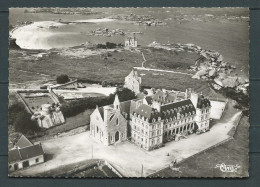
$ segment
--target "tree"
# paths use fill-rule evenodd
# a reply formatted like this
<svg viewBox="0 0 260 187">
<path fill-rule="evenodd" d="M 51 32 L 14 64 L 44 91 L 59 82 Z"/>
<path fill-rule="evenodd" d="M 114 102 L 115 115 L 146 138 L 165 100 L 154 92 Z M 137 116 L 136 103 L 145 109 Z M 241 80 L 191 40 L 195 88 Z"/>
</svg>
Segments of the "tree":
<svg viewBox="0 0 260 187">
<path fill-rule="evenodd" d="M 117 89 L 116 94 L 118 95 L 120 102 L 126 101 L 130 100 L 135 99 L 137 98 L 134 92 L 131 90 L 127 88 L 120 88 L 122 89 Z"/>
<path fill-rule="evenodd" d="M 105 80 L 103 81 L 102 82 L 102 87 L 107 87 L 108 86 L 108 82 Z"/>
<path fill-rule="evenodd" d="M 59 84 L 63 84 L 69 82 L 70 80 L 68 76 L 69 75 L 63 74 L 58 76 L 57 75 L 56 82 Z"/>
<path fill-rule="evenodd" d="M 16 132 L 18 132 L 22 133 L 26 135 L 30 132 L 38 132 L 40 129 L 36 121 L 32 121 L 31 118 L 31 114 L 30 114 L 24 109 L 20 111 L 12 115 L 14 116 L 13 121 L 12 125 L 13 125 Z"/>
</svg>

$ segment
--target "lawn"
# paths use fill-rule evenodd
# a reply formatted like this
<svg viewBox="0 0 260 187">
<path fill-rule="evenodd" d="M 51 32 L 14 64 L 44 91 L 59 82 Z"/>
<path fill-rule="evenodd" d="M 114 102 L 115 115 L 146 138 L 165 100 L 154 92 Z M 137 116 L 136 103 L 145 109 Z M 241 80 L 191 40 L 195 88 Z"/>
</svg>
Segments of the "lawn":
<svg viewBox="0 0 260 187">
<path fill-rule="evenodd" d="M 21 59 L 18 61 L 10 55 L 10 67 L 13 69 L 10 72 L 10 77 L 11 83 L 16 83 L 22 80 L 17 81 L 15 76 L 21 72 L 17 70 L 30 70 L 31 72 L 35 72 L 43 74 L 47 74 L 53 77 L 57 75 L 57 69 L 64 74 L 70 75 L 69 77 L 97 82 L 101 82 L 104 80 L 111 83 L 123 83 L 125 77 L 129 74 L 133 67 L 140 67 L 143 60 L 142 53 L 121 49 L 120 52 L 116 50 L 109 53 L 107 59 L 103 58 L 108 54 L 90 56 L 82 59 L 70 59 L 69 57 L 65 57 L 55 52 L 51 52 L 48 57 L 41 60 L 25 60 Z M 171 70 L 175 70 L 183 72 L 187 72 L 187 68 L 195 63 L 195 61 L 198 57 L 198 54 L 182 52 L 177 53 L 170 51 L 145 47 L 140 49 L 144 54 L 147 61 L 145 62 L 144 66 L 148 68 L 154 68 Z M 149 87 L 155 87 L 157 88 L 161 87 L 169 89 L 184 90 L 189 87 L 196 89 L 206 85 L 206 81 L 192 79 L 191 76 L 177 74 L 165 73 L 162 75 L 155 75 L 151 73 L 150 77 L 143 76 L 143 85 Z M 147 71 L 146 75 L 150 74 Z M 25 77 L 25 82 L 28 80 Z M 35 76 L 39 76 L 36 73 Z"/>
<path fill-rule="evenodd" d="M 40 109 L 43 104 L 52 104 L 56 102 L 51 98 L 52 97 L 48 94 L 50 93 L 44 93 L 44 95 L 43 96 L 39 96 L 35 97 L 37 96 L 31 97 L 32 93 L 18 93 L 22 98 L 33 113 L 42 110 Z"/>
<path fill-rule="evenodd" d="M 205 95 L 205 93 L 209 93 L 210 91 L 207 81 L 203 80 L 191 79 L 193 78 L 189 75 L 174 73 L 161 72 L 147 71 L 140 71 L 138 70 L 139 75 L 142 75 L 142 85 L 145 87 L 151 87 L 158 88 L 171 89 L 180 91 L 184 91 L 188 88 L 191 88 L 198 92 L 198 93 L 202 91 Z"/>
<path fill-rule="evenodd" d="M 193 157 L 175 166 L 179 171 L 175 171 L 169 168 L 160 171 L 150 176 L 151 177 L 166 177 L 164 178 L 173 177 L 182 177 L 186 176 L 193 177 L 201 177 L 199 176 L 208 177 L 218 176 L 221 177 L 238 177 L 248 175 L 248 166 L 249 162 L 248 153 L 248 144 L 249 132 L 248 134 L 249 127 L 248 118 L 244 116 L 241 120 L 233 139 L 229 141 L 224 144 L 217 147 L 204 152 Z M 236 173 L 222 173 L 219 169 L 214 167 L 218 164 L 221 164 L 224 163 L 227 165 L 234 165 L 238 164 L 240 167 Z"/>
<path fill-rule="evenodd" d="M 87 131 L 90 120 L 90 114 L 92 114 L 93 110 L 94 109 L 87 109 L 89 110 L 85 110 L 84 112 L 72 117 L 66 118 L 66 122 L 63 124 L 56 126 L 50 128 L 42 131 L 38 133 L 39 134 L 35 137 L 31 137 L 33 138 L 32 141 L 39 141 L 46 140 L 52 138 L 57 135 L 63 133 L 65 133 L 74 129 L 76 129 L 80 127 L 85 127 L 85 131 L 86 129 Z M 77 129 L 80 131 L 83 129 Z"/>
</svg>

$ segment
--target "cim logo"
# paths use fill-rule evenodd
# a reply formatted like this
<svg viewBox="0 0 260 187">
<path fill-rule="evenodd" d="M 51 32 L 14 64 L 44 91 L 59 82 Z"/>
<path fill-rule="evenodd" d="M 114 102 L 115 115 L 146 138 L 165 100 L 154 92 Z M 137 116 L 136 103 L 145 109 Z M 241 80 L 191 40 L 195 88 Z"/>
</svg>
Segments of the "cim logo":
<svg viewBox="0 0 260 187">
<path fill-rule="evenodd" d="M 221 164 L 217 164 L 215 168 L 220 168 L 220 171 L 225 172 L 237 172 L 237 169 L 241 167 L 237 164 L 235 165 L 227 165 L 223 163 Z"/>
</svg>

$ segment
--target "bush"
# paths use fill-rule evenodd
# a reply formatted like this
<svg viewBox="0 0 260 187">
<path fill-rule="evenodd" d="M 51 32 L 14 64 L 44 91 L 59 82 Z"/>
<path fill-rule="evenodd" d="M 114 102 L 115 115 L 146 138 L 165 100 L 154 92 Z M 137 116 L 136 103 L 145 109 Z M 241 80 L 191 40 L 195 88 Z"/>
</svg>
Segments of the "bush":
<svg viewBox="0 0 260 187">
<path fill-rule="evenodd" d="M 27 135 L 40 131 L 40 129 L 36 121 L 32 121 L 31 118 L 31 114 L 28 112 L 26 110 L 22 104 L 18 103 L 13 105 L 9 108 L 9 125 L 12 125 L 17 133 L 18 132 L 25 134 L 26 135 Z"/>
<path fill-rule="evenodd" d="M 236 92 L 236 90 L 232 88 L 223 88 L 222 91 L 225 96 L 234 100 L 238 102 L 238 104 L 243 105 L 241 106 L 246 107 L 248 108 L 249 106 L 249 95 L 245 94 L 241 91 L 240 92 Z"/>
<path fill-rule="evenodd" d="M 63 84 L 69 82 L 70 80 L 68 76 L 69 75 L 63 74 L 58 76 L 57 76 L 56 80 L 57 84 Z"/>
<path fill-rule="evenodd" d="M 108 82 L 104 80 L 103 82 L 102 80 L 102 87 L 107 87 L 108 86 Z"/>
</svg>

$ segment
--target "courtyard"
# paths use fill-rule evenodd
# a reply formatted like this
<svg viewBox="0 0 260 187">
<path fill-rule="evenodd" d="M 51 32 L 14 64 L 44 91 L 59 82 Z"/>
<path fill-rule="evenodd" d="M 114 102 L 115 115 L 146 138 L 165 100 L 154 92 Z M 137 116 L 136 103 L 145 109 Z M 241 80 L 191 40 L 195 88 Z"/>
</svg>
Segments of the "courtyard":
<svg viewBox="0 0 260 187">
<path fill-rule="evenodd" d="M 84 160 L 97 159 L 105 159 L 111 164 L 123 175 L 127 177 L 140 177 L 142 165 L 143 165 L 143 176 L 147 176 L 168 166 L 172 161 L 176 160 L 179 162 L 210 147 L 215 145 L 229 138 L 228 133 L 237 122 L 239 119 L 241 112 L 236 110 L 229 106 L 226 113 L 223 115 L 222 119 L 214 123 L 210 131 L 199 135 L 194 134 L 189 136 L 187 139 L 182 139 L 177 142 L 170 142 L 165 144 L 165 146 L 159 149 L 148 152 L 127 141 L 117 143 L 112 146 L 106 146 L 98 142 L 91 137 L 89 131 L 84 132 L 76 135 L 46 140 L 42 142 L 43 147 L 46 154 L 51 155 L 51 158 L 44 163 L 12 174 L 14 175 L 19 175 L 19 172 L 23 172 L 23 176 L 34 176 L 56 168 L 70 164 L 75 164 Z"/>
</svg>

